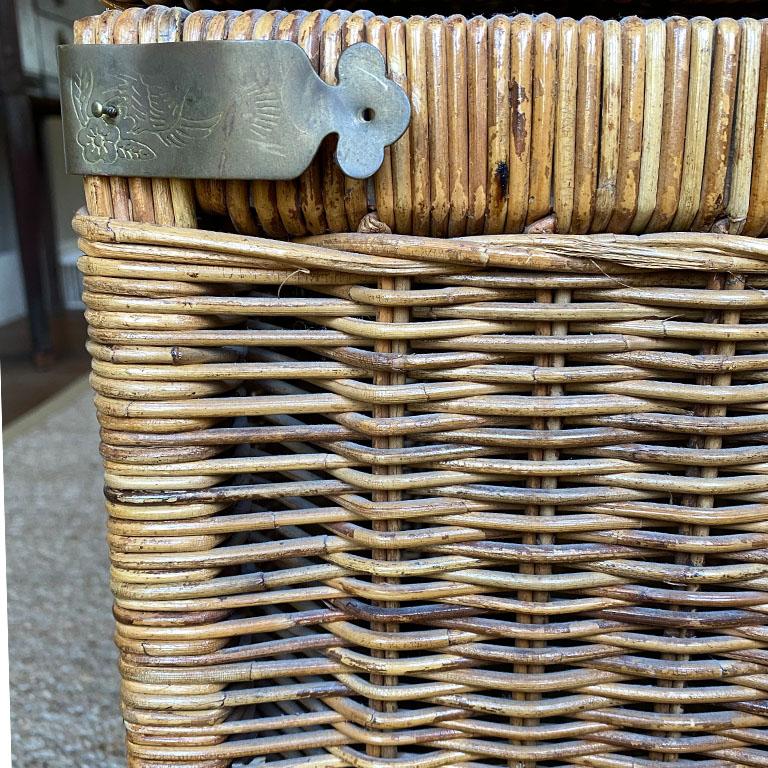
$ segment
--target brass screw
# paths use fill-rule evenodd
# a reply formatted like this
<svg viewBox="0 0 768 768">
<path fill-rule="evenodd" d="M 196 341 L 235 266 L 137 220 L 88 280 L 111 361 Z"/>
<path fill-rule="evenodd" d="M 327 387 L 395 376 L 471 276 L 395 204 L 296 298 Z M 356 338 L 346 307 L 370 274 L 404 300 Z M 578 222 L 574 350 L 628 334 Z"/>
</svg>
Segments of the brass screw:
<svg viewBox="0 0 768 768">
<path fill-rule="evenodd" d="M 92 104 L 92 113 L 96 118 L 101 117 L 115 119 L 118 114 L 118 109 L 113 105 L 106 105 L 97 101 Z"/>
</svg>

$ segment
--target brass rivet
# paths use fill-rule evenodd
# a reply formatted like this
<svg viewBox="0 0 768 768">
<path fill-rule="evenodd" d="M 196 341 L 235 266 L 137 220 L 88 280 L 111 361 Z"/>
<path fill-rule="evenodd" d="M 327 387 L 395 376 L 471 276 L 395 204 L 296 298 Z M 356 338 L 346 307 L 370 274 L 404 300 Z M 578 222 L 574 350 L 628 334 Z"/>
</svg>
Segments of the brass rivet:
<svg viewBox="0 0 768 768">
<path fill-rule="evenodd" d="M 105 105 L 97 101 L 92 103 L 92 114 L 96 117 L 116 118 L 118 114 L 118 109 L 113 105 Z"/>
</svg>

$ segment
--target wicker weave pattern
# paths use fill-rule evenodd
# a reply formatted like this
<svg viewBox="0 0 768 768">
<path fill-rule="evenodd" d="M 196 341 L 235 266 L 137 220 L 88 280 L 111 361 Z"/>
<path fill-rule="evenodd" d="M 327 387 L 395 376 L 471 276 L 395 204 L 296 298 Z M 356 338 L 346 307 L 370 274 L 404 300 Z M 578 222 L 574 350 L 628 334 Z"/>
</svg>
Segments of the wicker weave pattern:
<svg viewBox="0 0 768 768">
<path fill-rule="evenodd" d="M 508 236 L 450 241 L 385 235 L 336 235 L 290 244 L 233 235 L 79 217 L 90 343 L 106 473 L 115 610 L 131 766 L 216 768 L 259 754 L 279 768 L 410 768 L 520 766 L 757 766 L 766 764 L 766 590 L 768 586 L 768 411 L 768 246 L 759 240 L 717 235 L 590 236 Z"/>
<path fill-rule="evenodd" d="M 158 5 L 183 6 L 192 11 L 210 9 L 220 10 L 229 9 L 249 10 L 253 5 L 252 0 L 169 0 L 162 3 L 158 0 L 101 0 L 102 5 L 111 9 L 124 9 L 129 7 Z M 400 0 L 381 0 L 377 2 L 366 3 L 367 7 L 385 7 L 387 13 L 431 13 L 434 9 L 446 14 L 448 9 L 463 12 L 471 5 L 464 0 L 445 0 L 440 4 L 432 0 L 421 0 L 417 3 L 405 3 Z M 674 5 L 674 11 L 690 16 L 705 12 L 712 17 L 717 16 L 721 7 L 727 8 L 737 3 L 740 8 L 760 5 L 758 0 L 681 0 Z M 669 7 L 656 0 L 633 0 L 632 5 L 634 12 L 648 16 L 671 11 Z M 580 5 L 576 7 L 572 0 L 553 0 L 547 7 L 550 11 L 559 15 L 593 12 Z M 311 8 L 324 7 L 337 10 L 345 8 L 353 11 L 359 9 L 359 3 L 340 0 L 336 2 L 312 3 Z M 482 10 L 487 14 L 494 10 L 508 13 L 510 5 L 500 0 L 486 0 Z M 613 3 L 601 6 L 600 11 L 605 15 L 612 15 L 613 10 L 622 11 L 625 3 Z M 521 10 L 537 9 L 534 0 L 522 0 L 515 6 Z M 266 9 L 281 8 L 282 4 L 277 0 L 261 4 Z"/>
<path fill-rule="evenodd" d="M 333 142 L 328 140 L 310 169 L 297 181 L 276 182 L 131 180 L 90 179 L 87 186 L 89 210 L 99 215 L 167 225 L 195 226 L 197 212 L 212 217 L 210 229 L 232 225 L 239 233 L 280 238 L 356 230 L 370 209 L 394 232 L 438 237 L 521 232 L 527 226 L 572 233 L 603 232 L 714 231 L 761 236 L 768 228 L 768 23 L 749 19 L 625 19 L 621 22 L 532 16 L 383 18 L 366 12 L 202 11 L 194 13 L 156 6 L 104 13 L 77 23 L 76 40 L 101 44 L 211 39 L 242 40 L 276 38 L 298 41 L 326 82 L 334 82 L 337 58 L 345 47 L 366 40 L 379 48 L 387 60 L 390 74 L 410 95 L 414 113 L 409 131 L 389 150 L 371 185 L 344 177 L 333 161 Z"/>
</svg>

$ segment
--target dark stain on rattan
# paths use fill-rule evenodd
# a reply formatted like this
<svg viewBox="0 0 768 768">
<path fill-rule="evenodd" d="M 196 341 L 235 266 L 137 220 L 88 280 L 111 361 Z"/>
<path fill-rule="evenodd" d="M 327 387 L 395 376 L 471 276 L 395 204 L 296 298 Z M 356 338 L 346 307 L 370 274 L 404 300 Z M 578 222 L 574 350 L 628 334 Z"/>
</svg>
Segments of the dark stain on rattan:
<svg viewBox="0 0 768 768">
<path fill-rule="evenodd" d="M 509 167 L 506 161 L 501 161 L 496 165 L 495 175 L 498 181 L 502 198 L 506 198 L 508 195 L 509 181 Z"/>
<path fill-rule="evenodd" d="M 526 149 L 528 136 L 526 116 L 520 109 L 521 105 L 528 100 L 528 97 L 525 88 L 521 86 L 515 78 L 513 77 L 509 91 L 509 99 L 511 110 L 510 120 L 511 124 L 511 132 L 514 145 L 514 151 L 518 158 L 521 158 Z"/>
</svg>

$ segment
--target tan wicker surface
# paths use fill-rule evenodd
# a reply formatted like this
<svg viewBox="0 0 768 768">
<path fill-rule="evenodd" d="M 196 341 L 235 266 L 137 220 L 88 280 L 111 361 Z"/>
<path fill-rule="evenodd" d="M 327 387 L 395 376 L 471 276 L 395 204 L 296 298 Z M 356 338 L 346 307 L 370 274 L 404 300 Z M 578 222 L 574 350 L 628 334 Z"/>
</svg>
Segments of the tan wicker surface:
<svg viewBox="0 0 768 768">
<path fill-rule="evenodd" d="M 370 185 L 344 178 L 333 163 L 330 142 L 300 180 L 274 183 L 92 177 L 86 180 L 88 211 L 77 218 L 110 523 L 109 541 L 130 768 L 220 768 L 267 763 L 268 768 L 724 768 L 768 765 L 768 241 L 738 236 L 768 234 L 768 21 L 556 19 L 550 15 L 391 19 L 364 13 L 196 12 L 156 7 L 108 12 L 77 24 L 76 39 L 89 44 L 276 37 L 298 40 L 328 82 L 343 47 L 365 39 L 384 51 L 391 73 L 411 94 L 415 119 Z"/>
<path fill-rule="evenodd" d="M 629 7 L 633 12 L 647 16 L 675 13 L 691 16 L 704 12 L 714 18 L 721 7 L 725 13 L 732 13 L 735 6 L 739 8 L 759 9 L 762 4 L 761 0 L 674 0 L 670 2 L 655 0 L 584 0 L 578 4 L 571 0 L 551 0 L 545 5 L 549 11 L 558 15 L 596 13 L 609 17 L 626 12 Z M 503 0 L 485 0 L 482 6 L 463 0 L 388 0 L 372 0 L 366 7 L 390 15 L 401 13 L 406 15 L 457 12 L 464 13 L 481 11 L 486 15 L 496 11 L 509 13 L 511 8 L 519 11 L 536 11 L 544 7 L 542 3 L 531 0 L 520 0 L 516 3 L 503 2 Z M 174 6 L 183 6 L 192 11 L 210 9 L 219 10 L 230 9 L 248 10 L 253 7 L 253 0 L 101 0 L 101 4 L 111 9 L 157 5 Z M 312 10 L 320 8 L 339 10 L 345 8 L 356 12 L 361 4 L 350 0 L 325 0 L 325 2 L 303 3 L 306 8 Z M 261 5 L 267 10 L 284 8 L 286 4 L 276 0 Z"/>
<path fill-rule="evenodd" d="M 285 38 L 299 42 L 326 81 L 334 82 L 337 58 L 344 47 L 366 39 L 384 52 L 391 76 L 408 90 L 414 108 L 410 130 L 389 150 L 371 185 L 343 177 L 333 160 L 333 141 L 328 141 L 311 167 L 299 180 L 289 182 L 93 180 L 87 187 L 89 210 L 102 215 L 160 224 L 195 226 L 196 212 L 210 216 L 209 228 L 233 227 L 243 234 L 283 237 L 355 230 L 371 208 L 392 231 L 405 234 L 451 236 L 518 232 L 540 220 L 560 232 L 722 231 L 761 236 L 768 226 L 768 21 L 691 19 L 600 21 L 594 18 L 556 20 L 552 15 L 389 19 L 364 12 L 189 12 L 155 6 L 83 19 L 76 27 L 76 39 L 83 43 L 163 42 L 172 40 Z"/>
<path fill-rule="evenodd" d="M 82 267 L 106 478 L 113 582 L 130 763 L 135 768 L 217 768 L 260 755 L 271 768 L 389 768 L 581 766 L 620 768 L 763 766 L 768 760 L 765 606 L 768 602 L 768 242 L 714 234 L 614 236 L 508 235 L 451 241 L 382 234 L 339 234 L 296 243 L 80 216 Z"/>
</svg>

